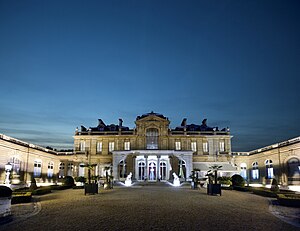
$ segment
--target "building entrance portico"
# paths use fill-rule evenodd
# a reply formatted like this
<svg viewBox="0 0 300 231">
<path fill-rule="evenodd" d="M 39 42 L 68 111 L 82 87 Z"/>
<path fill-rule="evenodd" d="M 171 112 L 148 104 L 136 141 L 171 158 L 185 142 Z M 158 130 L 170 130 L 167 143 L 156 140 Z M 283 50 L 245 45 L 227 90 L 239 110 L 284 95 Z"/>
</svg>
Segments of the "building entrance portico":
<svg viewBox="0 0 300 231">
<path fill-rule="evenodd" d="M 182 169 L 178 167 L 179 163 L 185 162 L 186 173 L 189 173 L 192 169 L 192 152 L 188 151 L 161 150 L 160 150 L 139 150 L 135 151 L 113 151 L 113 169 L 114 179 L 119 181 L 121 180 L 118 174 L 118 166 L 120 167 L 125 161 L 127 162 L 126 175 L 128 175 L 131 171 L 133 180 L 142 181 L 154 182 L 171 180 L 173 171 L 174 172 L 179 175 Z M 181 177 L 185 180 L 188 176 L 184 176 L 181 172 Z"/>
</svg>

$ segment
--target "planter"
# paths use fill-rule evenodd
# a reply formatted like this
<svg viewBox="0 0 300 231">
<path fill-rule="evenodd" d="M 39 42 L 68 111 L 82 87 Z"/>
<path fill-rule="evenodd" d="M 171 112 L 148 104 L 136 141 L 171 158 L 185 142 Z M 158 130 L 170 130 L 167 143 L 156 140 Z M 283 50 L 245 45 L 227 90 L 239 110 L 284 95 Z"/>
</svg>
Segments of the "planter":
<svg viewBox="0 0 300 231">
<path fill-rule="evenodd" d="M 4 186 L 0 186 L 0 219 L 7 217 L 11 215 L 11 202 L 12 190 L 8 187 Z"/>
<path fill-rule="evenodd" d="M 221 197 L 221 184 L 208 184 L 207 189 L 207 194 L 210 195 L 214 195 L 219 194 Z"/>
<path fill-rule="evenodd" d="M 94 193 L 98 194 L 98 184 L 94 183 L 90 183 L 92 184 L 85 184 L 84 188 L 85 190 L 85 196 L 88 192 L 88 194 L 96 194 Z"/>
</svg>

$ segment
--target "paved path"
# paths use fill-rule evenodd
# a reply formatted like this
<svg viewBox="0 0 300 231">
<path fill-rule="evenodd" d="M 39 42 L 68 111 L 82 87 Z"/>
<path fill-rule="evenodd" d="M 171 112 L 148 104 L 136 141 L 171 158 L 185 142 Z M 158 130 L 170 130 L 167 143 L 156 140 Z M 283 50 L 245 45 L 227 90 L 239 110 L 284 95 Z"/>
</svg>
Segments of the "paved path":
<svg viewBox="0 0 300 231">
<path fill-rule="evenodd" d="M 112 190 L 104 191 L 97 195 L 90 195 L 84 196 L 83 190 L 69 190 L 59 191 L 46 195 L 40 197 L 41 209 L 39 213 L 26 219 L 19 219 L 5 225 L 0 226 L 0 229 L 8 231 L 27 230 L 145 230 L 255 230 L 291 230 L 295 231 L 300 229 L 285 222 L 274 216 L 269 210 L 269 201 L 265 198 L 252 194 L 234 191 L 222 191 L 222 196 L 207 196 L 205 189 L 197 190 L 192 190 L 188 188 L 161 187 L 153 186 L 144 186 L 131 188 L 121 187 L 116 187 Z"/>
</svg>

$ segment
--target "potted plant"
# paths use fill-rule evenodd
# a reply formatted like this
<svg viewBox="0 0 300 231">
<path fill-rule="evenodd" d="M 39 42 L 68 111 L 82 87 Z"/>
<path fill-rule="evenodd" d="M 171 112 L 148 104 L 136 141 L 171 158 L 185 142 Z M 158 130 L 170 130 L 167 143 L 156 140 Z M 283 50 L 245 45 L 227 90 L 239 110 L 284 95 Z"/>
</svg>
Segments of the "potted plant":
<svg viewBox="0 0 300 231">
<path fill-rule="evenodd" d="M 96 164 L 85 164 L 87 165 L 83 165 L 83 167 L 87 167 L 88 169 L 88 184 L 87 182 L 84 186 L 85 192 L 85 196 L 88 192 L 90 194 L 96 194 L 94 193 L 98 194 L 98 184 L 96 183 L 91 183 L 91 171 Z"/>
<path fill-rule="evenodd" d="M 221 184 L 218 184 L 218 175 L 217 177 L 218 169 L 219 171 L 222 167 L 223 166 L 216 165 L 212 165 L 207 173 L 208 179 L 209 179 L 209 183 L 207 189 L 207 194 L 209 195 L 220 194 L 221 196 Z"/>
</svg>

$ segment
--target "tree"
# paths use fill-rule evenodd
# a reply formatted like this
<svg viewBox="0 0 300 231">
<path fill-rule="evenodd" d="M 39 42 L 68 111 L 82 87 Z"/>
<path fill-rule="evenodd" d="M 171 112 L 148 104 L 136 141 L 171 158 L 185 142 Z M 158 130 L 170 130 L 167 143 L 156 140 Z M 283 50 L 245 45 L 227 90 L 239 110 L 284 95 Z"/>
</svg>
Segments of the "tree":
<svg viewBox="0 0 300 231">
<path fill-rule="evenodd" d="M 217 174 L 218 170 L 219 170 L 223 167 L 219 165 L 213 165 L 208 168 L 210 169 L 207 173 L 207 175 L 208 177 L 213 176 L 214 178 L 214 184 L 217 184 L 217 177 L 218 179 Z"/>
</svg>

